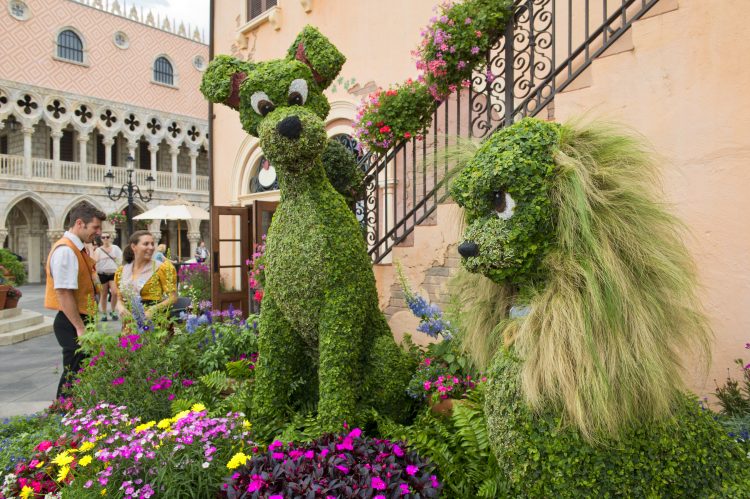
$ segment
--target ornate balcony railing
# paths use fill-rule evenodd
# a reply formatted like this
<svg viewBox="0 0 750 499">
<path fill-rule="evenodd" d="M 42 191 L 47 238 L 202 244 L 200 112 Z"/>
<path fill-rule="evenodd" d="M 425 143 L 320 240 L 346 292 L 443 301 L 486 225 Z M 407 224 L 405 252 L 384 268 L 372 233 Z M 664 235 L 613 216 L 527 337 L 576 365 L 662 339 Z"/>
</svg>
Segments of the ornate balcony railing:
<svg viewBox="0 0 750 499">
<path fill-rule="evenodd" d="M 77 162 L 59 161 L 59 175 L 55 171 L 55 165 L 53 160 L 41 158 L 31 158 L 31 167 L 29 172 L 25 166 L 25 158 L 21 156 L 0 154 L 0 178 L 17 178 L 29 180 L 41 180 L 67 184 L 92 184 L 104 186 L 104 177 L 108 167 L 96 164 L 84 164 Z M 156 177 L 156 191 L 176 191 L 208 193 L 208 177 L 204 176 L 178 173 L 176 177 L 170 172 L 164 172 L 158 171 Z M 125 167 L 111 167 L 115 176 L 114 183 L 119 185 L 128 181 Z M 135 182 L 139 185 L 146 185 L 146 178 L 152 171 L 139 169 L 135 171 Z"/>
<path fill-rule="evenodd" d="M 431 217 L 439 204 L 448 197 L 447 188 L 441 181 L 451 165 L 447 152 L 457 137 L 484 139 L 496 130 L 527 116 L 535 116 L 553 107 L 555 96 L 567 87 L 638 20 L 660 0 L 517 0 L 514 5 L 513 21 L 486 55 L 486 65 L 490 78 L 484 73 L 475 74 L 470 88 L 447 99 L 435 111 L 431 128 L 426 130 L 422 141 L 412 140 L 401 142 L 382 155 L 367 154 L 360 159 L 360 165 L 366 173 L 366 197 L 356 207 L 358 217 L 367 228 L 368 250 L 374 263 L 381 262 L 395 246 L 408 238 L 416 226 Z"/>
</svg>

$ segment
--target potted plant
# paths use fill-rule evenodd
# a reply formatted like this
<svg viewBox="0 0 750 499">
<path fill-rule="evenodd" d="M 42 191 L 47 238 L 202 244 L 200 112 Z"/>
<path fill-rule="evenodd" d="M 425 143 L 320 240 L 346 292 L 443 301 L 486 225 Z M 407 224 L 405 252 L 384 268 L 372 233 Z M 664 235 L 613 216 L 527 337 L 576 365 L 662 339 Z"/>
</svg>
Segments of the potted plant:
<svg viewBox="0 0 750 499">
<path fill-rule="evenodd" d="M 11 286 L 6 295 L 5 308 L 8 309 L 16 308 L 21 297 L 22 297 L 22 293 L 20 289 Z"/>
<path fill-rule="evenodd" d="M 0 275 L 0 310 L 4 309 L 7 295 L 8 291 L 11 286 L 7 282 L 6 278 L 2 275 Z"/>
</svg>

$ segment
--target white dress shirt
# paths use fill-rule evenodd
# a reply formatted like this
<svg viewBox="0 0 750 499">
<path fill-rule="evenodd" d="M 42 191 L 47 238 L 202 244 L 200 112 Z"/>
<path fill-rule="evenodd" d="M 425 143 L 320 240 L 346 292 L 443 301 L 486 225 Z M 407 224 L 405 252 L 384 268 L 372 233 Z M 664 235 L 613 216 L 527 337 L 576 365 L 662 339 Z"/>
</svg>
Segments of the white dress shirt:
<svg viewBox="0 0 750 499">
<path fill-rule="evenodd" d="M 54 251 L 50 259 L 50 270 L 54 283 L 54 289 L 78 289 L 78 257 L 70 247 L 61 244 Z M 63 237 L 71 240 L 80 252 L 83 249 L 84 245 L 80 238 L 66 230 Z"/>
</svg>

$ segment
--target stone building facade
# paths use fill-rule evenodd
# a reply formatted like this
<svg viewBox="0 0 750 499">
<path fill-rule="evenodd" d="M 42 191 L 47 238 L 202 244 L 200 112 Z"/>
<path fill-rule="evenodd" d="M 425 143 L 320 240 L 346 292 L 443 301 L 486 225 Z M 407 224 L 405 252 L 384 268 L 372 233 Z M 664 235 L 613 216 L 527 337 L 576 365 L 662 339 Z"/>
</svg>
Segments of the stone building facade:
<svg viewBox="0 0 750 499">
<path fill-rule="evenodd" d="M 209 52 L 202 34 L 138 8 L 113 0 L 10 0 L 0 7 L 0 45 L 6 55 L 0 68 L 0 243 L 26 258 L 31 283 L 43 279 L 43 265 L 50 246 L 65 229 L 69 210 L 84 199 L 108 213 L 123 211 L 128 204 L 125 198 L 113 202 L 106 194 L 104 176 L 110 169 L 115 176 L 115 194 L 127 180 L 126 161 L 129 155 L 135 159 L 134 181 L 145 193 L 148 174 L 155 179 L 152 199 L 147 204 L 136 199 L 136 214 L 179 196 L 202 207 L 208 208 L 207 104 L 198 90 Z M 178 236 L 182 239 L 183 256 L 190 256 L 200 240 L 208 237 L 208 222 L 184 222 L 179 234 L 175 222 L 153 221 L 149 228 L 176 252 Z M 108 225 L 104 228 L 126 238 L 122 228 Z"/>
</svg>

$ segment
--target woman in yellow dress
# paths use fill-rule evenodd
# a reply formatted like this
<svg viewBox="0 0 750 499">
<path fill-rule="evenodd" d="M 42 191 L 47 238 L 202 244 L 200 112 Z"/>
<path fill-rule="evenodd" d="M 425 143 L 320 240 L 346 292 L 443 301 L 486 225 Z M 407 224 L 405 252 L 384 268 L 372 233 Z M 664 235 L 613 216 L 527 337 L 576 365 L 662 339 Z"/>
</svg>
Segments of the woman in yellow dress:
<svg viewBox="0 0 750 499">
<path fill-rule="evenodd" d="M 118 293 L 121 298 L 116 304 L 121 317 L 132 317 L 130 308 L 133 295 L 139 295 L 145 311 L 146 318 L 150 318 L 154 312 L 170 307 L 177 300 L 177 277 L 175 268 L 169 260 L 158 262 L 152 258 L 155 251 L 155 243 L 153 235 L 149 231 L 141 230 L 133 233 L 123 251 L 123 260 L 125 264 L 117 269 L 114 277 Z"/>
</svg>

